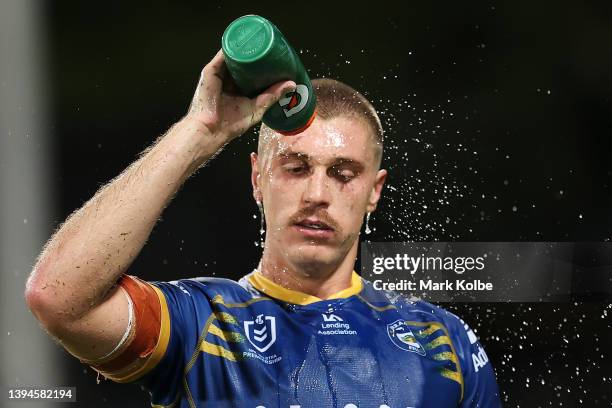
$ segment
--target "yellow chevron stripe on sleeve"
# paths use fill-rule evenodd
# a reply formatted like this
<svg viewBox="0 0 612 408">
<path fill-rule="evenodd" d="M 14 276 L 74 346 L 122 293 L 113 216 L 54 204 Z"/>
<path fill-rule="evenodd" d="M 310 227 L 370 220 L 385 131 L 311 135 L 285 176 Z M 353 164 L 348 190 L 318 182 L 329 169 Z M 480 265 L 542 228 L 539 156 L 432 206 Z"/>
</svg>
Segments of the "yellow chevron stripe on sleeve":
<svg viewBox="0 0 612 408">
<path fill-rule="evenodd" d="M 239 324 L 235 317 L 230 314 L 226 312 L 215 312 L 215 315 L 217 319 L 223 322 L 231 324 L 237 325 Z"/>
<path fill-rule="evenodd" d="M 237 353 L 230 351 L 219 345 L 213 344 L 206 341 L 203 341 L 200 347 L 200 350 L 205 353 L 209 354 L 228 359 L 235 362 L 241 359 L 241 356 Z"/>
<path fill-rule="evenodd" d="M 451 370 L 447 368 L 442 368 L 439 373 L 443 376 L 460 384 L 461 387 L 463 387 L 462 377 L 460 373 Z"/>
<path fill-rule="evenodd" d="M 440 336 L 435 339 L 429 343 L 425 345 L 425 349 L 427 350 L 431 350 L 442 345 L 452 345 L 450 338 L 446 336 Z"/>
<path fill-rule="evenodd" d="M 228 331 L 224 331 L 213 324 L 210 324 L 208 332 L 214 335 L 226 342 L 233 342 L 237 343 L 245 341 L 245 337 L 240 333 Z"/>
<path fill-rule="evenodd" d="M 219 294 L 218 294 L 214 296 L 212 300 L 213 303 L 219 303 L 224 304 L 224 298 Z"/>
<path fill-rule="evenodd" d="M 437 331 L 442 329 L 442 327 L 438 325 L 432 325 L 428 327 L 419 331 L 416 331 L 415 335 L 420 338 L 426 337 L 432 334 Z"/>
<path fill-rule="evenodd" d="M 407 324 L 418 327 L 436 327 L 442 329 L 446 336 L 442 336 L 428 344 L 425 348 L 430 350 L 443 344 L 448 344 L 450 347 L 454 355 L 457 356 L 455 348 L 451 340 L 450 340 L 448 331 L 446 327 L 441 323 L 437 321 L 426 322 L 422 322 L 406 321 Z M 456 363 L 458 371 L 456 372 L 446 369 L 449 372 L 440 373 L 444 376 L 458 382 L 461 386 L 461 400 L 463 400 L 464 392 L 464 387 L 462 371 L 461 367 L 461 363 L 458 359 Z M 443 340 L 439 339 L 443 338 Z M 443 374 L 446 373 L 447 375 Z"/>
<path fill-rule="evenodd" d="M 450 352 L 442 352 L 436 354 L 432 356 L 433 359 L 439 361 L 451 361 L 456 364 L 457 364 L 457 358 L 454 353 Z"/>
</svg>

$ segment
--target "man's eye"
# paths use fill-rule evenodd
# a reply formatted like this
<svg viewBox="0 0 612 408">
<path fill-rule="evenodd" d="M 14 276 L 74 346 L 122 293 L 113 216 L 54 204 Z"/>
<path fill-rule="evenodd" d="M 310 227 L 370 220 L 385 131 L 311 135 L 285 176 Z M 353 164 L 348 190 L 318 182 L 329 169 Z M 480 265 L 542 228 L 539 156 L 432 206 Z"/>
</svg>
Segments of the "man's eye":
<svg viewBox="0 0 612 408">
<path fill-rule="evenodd" d="M 304 166 L 285 166 L 284 168 L 286 172 L 296 175 L 304 173 L 306 171 L 306 167 Z"/>
<path fill-rule="evenodd" d="M 336 178 L 343 182 L 348 182 L 352 180 L 356 175 L 354 171 L 347 169 L 335 169 L 334 172 L 333 172 Z"/>
<path fill-rule="evenodd" d="M 341 173 L 340 171 L 340 176 L 343 180 L 348 181 L 354 178 L 355 176 L 355 174 L 351 171 L 342 171 Z"/>
</svg>

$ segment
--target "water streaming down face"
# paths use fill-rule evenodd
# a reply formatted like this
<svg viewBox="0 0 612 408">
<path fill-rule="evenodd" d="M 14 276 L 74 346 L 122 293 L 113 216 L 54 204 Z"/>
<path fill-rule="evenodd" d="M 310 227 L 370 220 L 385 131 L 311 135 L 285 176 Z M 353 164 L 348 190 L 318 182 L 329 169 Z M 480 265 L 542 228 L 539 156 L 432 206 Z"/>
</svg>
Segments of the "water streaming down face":
<svg viewBox="0 0 612 408">
<path fill-rule="evenodd" d="M 378 170 L 377 154 L 369 127 L 347 115 L 341 115 L 325 119 L 320 115 L 305 132 L 296 136 L 282 136 L 266 128 L 261 131 L 258 156 L 252 156 L 253 171 L 252 178 L 256 195 L 260 195 L 265 212 L 267 228 L 264 262 L 268 259 L 273 263 L 286 265 L 304 272 L 328 274 L 346 259 L 349 253 L 356 254 L 359 231 L 362 226 L 364 215 L 375 208 L 386 172 Z"/>
</svg>

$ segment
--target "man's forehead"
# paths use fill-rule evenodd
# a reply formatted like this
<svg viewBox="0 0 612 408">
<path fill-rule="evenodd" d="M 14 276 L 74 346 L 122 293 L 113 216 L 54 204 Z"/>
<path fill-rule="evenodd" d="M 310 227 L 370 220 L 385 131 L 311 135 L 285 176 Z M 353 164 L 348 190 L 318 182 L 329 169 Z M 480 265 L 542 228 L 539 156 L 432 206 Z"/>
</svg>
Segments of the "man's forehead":
<svg viewBox="0 0 612 408">
<path fill-rule="evenodd" d="M 274 156 L 300 155 L 329 159 L 343 157 L 358 161 L 367 161 L 372 153 L 367 128 L 359 122 L 346 118 L 341 117 L 328 120 L 315 120 L 307 130 L 295 136 L 284 136 L 268 129 L 260 136 L 265 138 L 266 150 Z"/>
</svg>

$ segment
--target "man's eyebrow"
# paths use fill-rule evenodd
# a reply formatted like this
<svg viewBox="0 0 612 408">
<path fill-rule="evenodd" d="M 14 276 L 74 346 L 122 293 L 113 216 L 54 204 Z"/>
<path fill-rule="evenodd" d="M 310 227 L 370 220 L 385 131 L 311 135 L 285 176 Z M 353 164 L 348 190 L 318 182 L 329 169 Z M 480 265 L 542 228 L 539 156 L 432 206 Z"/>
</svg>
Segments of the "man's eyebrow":
<svg viewBox="0 0 612 408">
<path fill-rule="evenodd" d="M 351 158 L 345 157 L 336 157 L 332 162 L 332 166 L 336 166 L 343 165 L 347 164 L 357 168 L 357 169 L 362 170 L 365 168 L 365 165 L 360 161 Z"/>
<path fill-rule="evenodd" d="M 279 152 L 277 156 L 280 158 L 285 159 L 297 158 L 297 159 L 309 161 L 310 160 L 310 156 L 308 154 L 300 152 L 296 152 L 288 149 L 283 151 Z"/>
<path fill-rule="evenodd" d="M 361 161 L 348 157 L 338 156 L 331 159 L 328 165 L 332 166 L 349 165 L 354 167 L 358 170 L 362 170 L 366 167 Z M 307 153 L 293 151 L 289 149 L 287 149 L 278 153 L 277 157 L 281 159 L 296 159 L 305 161 L 310 162 L 311 158 Z"/>
</svg>

